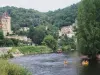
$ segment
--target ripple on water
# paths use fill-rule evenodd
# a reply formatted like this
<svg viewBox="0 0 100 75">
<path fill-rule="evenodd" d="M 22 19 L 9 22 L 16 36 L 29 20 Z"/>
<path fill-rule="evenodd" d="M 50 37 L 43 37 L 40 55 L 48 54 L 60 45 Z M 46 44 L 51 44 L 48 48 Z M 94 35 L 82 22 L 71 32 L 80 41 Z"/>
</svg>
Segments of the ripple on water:
<svg viewBox="0 0 100 75">
<path fill-rule="evenodd" d="M 72 58 L 66 55 L 62 54 L 44 54 L 40 55 L 36 55 L 26 56 L 18 58 L 11 59 L 10 61 L 21 65 L 29 69 L 33 74 L 34 75 L 78 75 L 76 71 L 77 71 L 76 66 L 75 62 L 76 64 L 76 59 L 74 58 Z M 64 66 L 64 60 L 67 60 L 68 61 L 68 65 Z"/>
</svg>

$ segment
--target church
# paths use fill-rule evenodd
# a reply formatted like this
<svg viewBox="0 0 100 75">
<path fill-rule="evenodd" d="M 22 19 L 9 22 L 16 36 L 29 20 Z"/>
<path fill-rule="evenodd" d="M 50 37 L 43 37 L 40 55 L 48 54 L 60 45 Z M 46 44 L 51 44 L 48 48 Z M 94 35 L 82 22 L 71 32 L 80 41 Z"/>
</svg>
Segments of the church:
<svg viewBox="0 0 100 75">
<path fill-rule="evenodd" d="M 12 34 L 11 27 L 11 18 L 8 14 L 7 12 L 4 12 L 2 16 L 0 16 L 0 29 L 2 29 L 4 36 L 9 35 L 7 34 Z"/>
</svg>

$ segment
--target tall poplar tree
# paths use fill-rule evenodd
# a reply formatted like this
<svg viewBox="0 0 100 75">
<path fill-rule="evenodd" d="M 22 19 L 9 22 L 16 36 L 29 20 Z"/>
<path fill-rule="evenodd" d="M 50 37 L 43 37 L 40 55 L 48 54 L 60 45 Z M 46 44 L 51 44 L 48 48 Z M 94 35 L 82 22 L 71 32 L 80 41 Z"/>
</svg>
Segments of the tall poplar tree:
<svg viewBox="0 0 100 75">
<path fill-rule="evenodd" d="M 78 19 L 77 30 L 77 37 L 78 49 L 80 53 L 84 55 L 88 55 L 92 57 L 93 58 L 98 54 L 100 53 L 100 0 L 81 0 L 80 5 L 78 10 L 78 14 L 77 21 Z"/>
</svg>

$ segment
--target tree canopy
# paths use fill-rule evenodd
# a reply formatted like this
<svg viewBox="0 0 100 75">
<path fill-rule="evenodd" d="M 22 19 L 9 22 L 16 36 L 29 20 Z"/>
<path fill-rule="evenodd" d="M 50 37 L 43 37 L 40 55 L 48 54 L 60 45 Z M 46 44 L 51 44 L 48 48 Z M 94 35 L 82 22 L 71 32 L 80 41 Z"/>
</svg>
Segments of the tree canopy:
<svg viewBox="0 0 100 75">
<path fill-rule="evenodd" d="M 99 11 L 100 7 L 100 0 L 82 0 L 79 7 L 78 12 L 78 19 L 77 17 L 78 23 L 77 30 L 77 34 L 78 48 L 81 54 L 88 55 L 92 57 L 93 59 L 99 52 L 100 54 L 100 45 L 99 47 L 100 43 L 100 9 Z"/>
<path fill-rule="evenodd" d="M 57 47 L 57 42 L 52 35 L 48 35 L 44 38 L 43 43 L 44 44 L 46 45 L 54 51 L 52 52 L 55 52 Z"/>
</svg>

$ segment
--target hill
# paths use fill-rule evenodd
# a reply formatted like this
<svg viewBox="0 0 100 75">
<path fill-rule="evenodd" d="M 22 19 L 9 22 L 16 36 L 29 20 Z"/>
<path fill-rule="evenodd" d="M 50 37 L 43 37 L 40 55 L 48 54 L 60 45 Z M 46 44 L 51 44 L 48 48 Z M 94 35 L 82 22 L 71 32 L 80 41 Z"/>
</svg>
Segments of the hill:
<svg viewBox="0 0 100 75">
<path fill-rule="evenodd" d="M 10 17 L 11 15 L 12 19 L 11 23 L 12 25 L 12 30 L 15 31 L 19 29 L 21 28 L 19 27 L 29 27 L 33 25 L 34 26 L 42 25 L 47 24 L 51 24 L 56 26 L 59 27 L 70 25 L 73 23 L 74 23 L 77 13 L 77 8 L 78 4 L 74 4 L 70 6 L 63 9 L 59 9 L 54 11 L 50 11 L 45 13 L 37 11 L 33 9 L 29 9 L 21 8 L 6 6 L 7 7 L 0 7 L 0 15 L 2 15 L 2 13 L 6 11 L 6 13 L 7 11 Z"/>
</svg>

